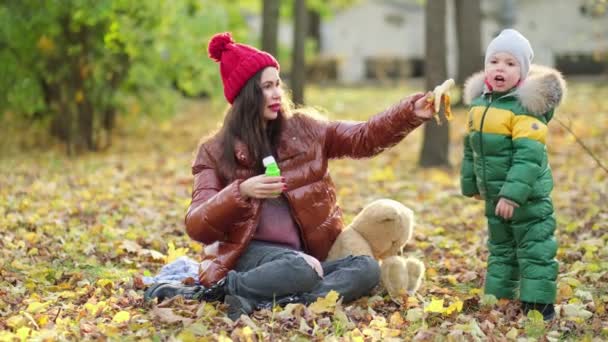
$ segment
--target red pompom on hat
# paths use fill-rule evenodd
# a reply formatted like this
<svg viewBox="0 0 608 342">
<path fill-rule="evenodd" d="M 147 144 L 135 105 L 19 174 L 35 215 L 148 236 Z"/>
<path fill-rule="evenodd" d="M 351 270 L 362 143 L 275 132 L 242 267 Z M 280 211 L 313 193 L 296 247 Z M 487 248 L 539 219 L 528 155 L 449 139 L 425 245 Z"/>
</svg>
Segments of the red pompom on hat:
<svg viewBox="0 0 608 342">
<path fill-rule="evenodd" d="M 224 88 L 224 96 L 231 105 L 246 82 L 259 71 L 267 67 L 274 67 L 279 69 L 279 64 L 273 56 L 265 52 L 248 45 L 236 43 L 229 32 L 215 34 L 211 39 L 208 46 L 208 53 L 210 58 L 220 63 L 220 72 Z"/>
</svg>

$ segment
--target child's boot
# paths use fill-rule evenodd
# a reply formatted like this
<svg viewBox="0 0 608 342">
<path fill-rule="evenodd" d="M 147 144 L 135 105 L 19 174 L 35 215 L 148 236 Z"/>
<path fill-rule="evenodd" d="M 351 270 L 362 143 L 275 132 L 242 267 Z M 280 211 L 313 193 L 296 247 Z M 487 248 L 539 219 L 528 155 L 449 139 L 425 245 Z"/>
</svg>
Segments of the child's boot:
<svg viewBox="0 0 608 342">
<path fill-rule="evenodd" d="M 528 312 L 534 310 L 539 311 L 543 316 L 544 321 L 552 321 L 555 317 L 555 312 L 553 304 L 533 303 L 526 302 L 522 302 L 523 314 L 527 316 Z"/>
</svg>

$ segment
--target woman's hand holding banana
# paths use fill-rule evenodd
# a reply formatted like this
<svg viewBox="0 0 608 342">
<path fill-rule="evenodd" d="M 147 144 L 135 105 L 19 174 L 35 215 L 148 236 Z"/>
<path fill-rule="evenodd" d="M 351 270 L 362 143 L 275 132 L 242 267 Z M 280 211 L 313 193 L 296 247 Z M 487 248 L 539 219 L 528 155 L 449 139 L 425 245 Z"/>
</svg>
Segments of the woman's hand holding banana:
<svg viewBox="0 0 608 342">
<path fill-rule="evenodd" d="M 445 116 L 448 121 L 452 120 L 453 116 L 452 117 L 450 98 L 449 92 L 455 85 L 454 79 L 448 79 L 441 84 L 435 87 L 433 91 L 433 96 L 426 99 L 429 107 L 433 106 L 434 108 L 435 118 L 438 124 L 442 124 L 438 114 L 439 112 L 441 103 L 443 98 Z"/>
</svg>

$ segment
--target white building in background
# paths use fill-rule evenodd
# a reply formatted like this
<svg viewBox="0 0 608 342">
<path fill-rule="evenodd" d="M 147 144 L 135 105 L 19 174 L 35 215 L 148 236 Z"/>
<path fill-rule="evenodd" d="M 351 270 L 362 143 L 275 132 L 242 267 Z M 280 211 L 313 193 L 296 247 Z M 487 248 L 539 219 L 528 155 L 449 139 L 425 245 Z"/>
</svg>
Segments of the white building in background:
<svg viewBox="0 0 608 342">
<path fill-rule="evenodd" d="M 335 57 L 339 61 L 338 68 L 338 76 L 340 81 L 348 83 L 361 81 L 366 78 L 366 62 L 373 58 L 392 57 L 404 58 L 409 60 L 422 59 L 424 55 L 424 7 L 414 1 L 407 2 L 381 1 L 367 0 L 360 3 L 348 9 L 338 13 L 333 17 L 323 23 L 321 30 L 322 50 L 320 55 Z"/>
<path fill-rule="evenodd" d="M 535 61 L 540 64 L 554 65 L 558 56 L 577 54 L 591 55 L 599 53 L 608 53 L 608 12 L 600 16 L 591 16 L 589 8 L 584 5 L 594 1 L 582 0 L 538 0 L 528 1 L 518 0 L 516 5 L 517 13 L 515 28 L 521 31 L 532 43 L 535 53 Z M 484 33 L 488 34 L 498 29 L 495 21 L 487 20 L 483 22 Z M 486 35 L 485 40 L 489 42 L 491 37 Z"/>
<path fill-rule="evenodd" d="M 367 72 L 366 68 L 370 61 L 385 58 L 395 58 L 414 62 L 424 60 L 424 7 L 419 0 L 362 0 L 358 4 L 338 13 L 323 22 L 321 30 L 321 56 L 338 59 L 338 80 L 347 83 L 359 82 L 365 80 Z M 608 53 L 608 15 L 593 17 L 584 5 L 590 0 L 512 0 L 515 10 L 515 28 L 522 32 L 531 42 L 535 51 L 535 62 L 547 65 L 555 65 L 558 57 L 568 55 L 582 55 L 591 56 L 599 52 Z M 497 19 L 502 5 L 501 1 L 482 0 L 482 47 L 484 48 L 500 29 Z M 457 62 L 456 39 L 452 1 L 448 1 L 447 43 L 448 73 L 451 78 L 455 75 Z"/>
</svg>

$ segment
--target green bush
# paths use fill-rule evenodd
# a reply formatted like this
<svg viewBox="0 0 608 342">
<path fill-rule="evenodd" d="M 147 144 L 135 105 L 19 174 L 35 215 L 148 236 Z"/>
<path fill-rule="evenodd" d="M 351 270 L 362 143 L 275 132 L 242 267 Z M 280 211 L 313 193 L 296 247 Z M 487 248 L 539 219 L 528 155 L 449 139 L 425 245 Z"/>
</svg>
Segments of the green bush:
<svg viewBox="0 0 608 342">
<path fill-rule="evenodd" d="M 149 0 L 143 1 L 121 0 L 7 0 L 0 5 L 0 115 L 9 111 L 26 120 L 39 120 L 47 123 L 51 133 L 65 143 L 68 153 L 101 148 L 110 144 L 110 133 L 115 124 L 116 116 L 134 108 L 145 114 L 165 114 L 171 112 L 171 105 L 177 94 L 175 87 L 187 94 L 216 94 L 221 91 L 217 65 L 206 56 L 206 45 L 211 35 L 219 31 L 232 30 L 237 39 L 244 35 L 245 24 L 237 6 L 227 6 L 228 0 Z"/>
</svg>

